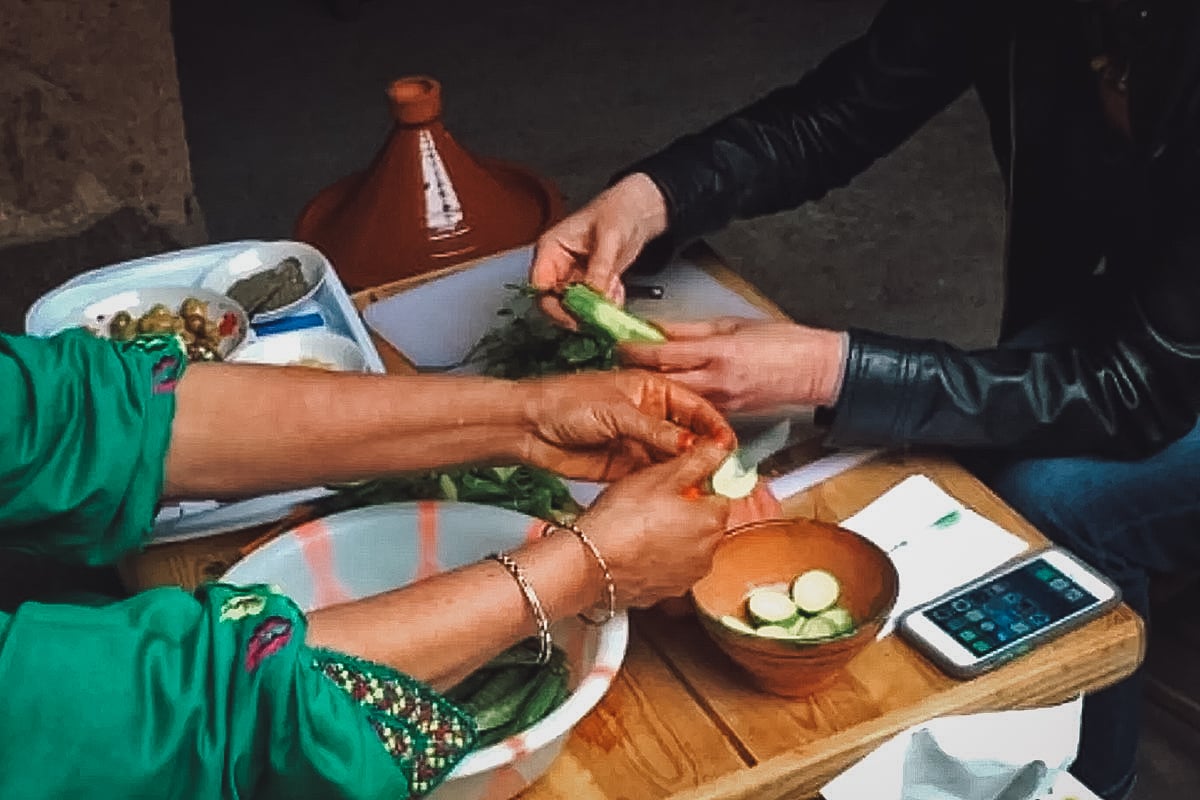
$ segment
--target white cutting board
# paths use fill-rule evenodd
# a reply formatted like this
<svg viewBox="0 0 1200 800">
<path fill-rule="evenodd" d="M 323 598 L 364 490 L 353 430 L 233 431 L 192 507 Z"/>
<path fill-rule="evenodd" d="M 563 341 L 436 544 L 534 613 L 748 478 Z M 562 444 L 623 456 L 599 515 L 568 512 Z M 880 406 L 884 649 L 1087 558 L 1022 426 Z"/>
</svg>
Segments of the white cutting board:
<svg viewBox="0 0 1200 800">
<path fill-rule="evenodd" d="M 505 285 L 527 282 L 533 247 L 526 247 L 483 260 L 476 266 L 433 280 L 368 306 L 362 314 L 366 324 L 419 367 L 436 368 L 457 365 L 480 338 L 507 318 L 496 316 L 512 295 Z M 660 300 L 636 299 L 628 302 L 629 311 L 649 319 L 669 321 L 701 320 L 719 316 L 765 317 L 769 315 L 695 265 L 679 260 L 655 275 L 636 278 L 631 282 L 663 286 L 664 294 Z"/>
</svg>

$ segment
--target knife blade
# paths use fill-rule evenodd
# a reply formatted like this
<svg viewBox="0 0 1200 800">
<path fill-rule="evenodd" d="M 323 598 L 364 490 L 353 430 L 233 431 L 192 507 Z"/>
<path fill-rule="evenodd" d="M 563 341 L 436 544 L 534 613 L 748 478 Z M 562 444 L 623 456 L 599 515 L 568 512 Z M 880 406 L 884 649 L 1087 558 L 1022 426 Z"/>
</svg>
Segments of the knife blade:
<svg viewBox="0 0 1200 800">
<path fill-rule="evenodd" d="M 760 463 L 770 456 L 779 451 L 786 445 L 791 428 L 791 419 L 786 419 L 774 425 L 766 431 L 738 449 L 735 455 L 744 472 L 756 470 Z"/>
</svg>

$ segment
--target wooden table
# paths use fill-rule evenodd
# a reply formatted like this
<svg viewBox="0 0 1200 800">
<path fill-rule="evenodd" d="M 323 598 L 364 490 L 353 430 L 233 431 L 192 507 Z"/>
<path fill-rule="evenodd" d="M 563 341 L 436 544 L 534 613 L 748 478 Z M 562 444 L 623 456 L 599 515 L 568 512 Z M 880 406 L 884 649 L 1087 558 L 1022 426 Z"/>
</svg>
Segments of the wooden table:
<svg viewBox="0 0 1200 800">
<path fill-rule="evenodd" d="M 755 692 L 691 618 L 668 618 L 657 612 L 635 613 L 624 667 L 601 704 L 577 726 L 563 753 L 545 777 L 522 795 L 523 800 L 612 800 L 616 798 L 689 800 L 803 798 L 815 796 L 825 783 L 896 733 L 935 716 L 1054 704 L 1109 685 L 1132 673 L 1144 656 L 1145 638 L 1142 621 L 1123 604 L 1102 618 L 986 676 L 965 683 L 948 678 L 894 635 L 870 646 L 820 693 L 804 700 L 787 700 Z M 1043 536 L 952 460 L 938 456 L 883 456 L 782 502 L 786 514 L 836 522 L 848 517 L 908 475 L 924 473 L 965 504 L 1038 547 L 1047 543 Z M 136 587 L 175 582 L 188 586 L 221 573 L 262 530 L 152 548 L 126 566 L 125 579 Z M 688 253 L 692 260 L 772 314 L 783 314 L 705 250 Z M 412 369 L 393 349 L 380 342 L 388 369 L 403 372 Z M 412 285 L 415 281 L 385 287 L 357 298 L 360 305 Z"/>
</svg>

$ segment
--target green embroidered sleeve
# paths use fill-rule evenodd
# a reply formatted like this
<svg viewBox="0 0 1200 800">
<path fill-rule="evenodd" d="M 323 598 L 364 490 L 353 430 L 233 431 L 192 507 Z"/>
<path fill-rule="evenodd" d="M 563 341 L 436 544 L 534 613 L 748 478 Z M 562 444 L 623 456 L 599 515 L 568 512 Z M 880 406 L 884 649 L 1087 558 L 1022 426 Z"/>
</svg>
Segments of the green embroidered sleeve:
<svg viewBox="0 0 1200 800">
<path fill-rule="evenodd" d="M 164 479 L 164 466 L 175 409 L 173 389 L 187 362 L 176 338 L 162 337 L 119 343 L 99 339 L 80 329 L 45 338 L 0 335 L 0 545 L 88 564 L 108 563 L 142 544 L 156 514 Z"/>
<path fill-rule="evenodd" d="M 475 744 L 478 736 L 474 723 L 464 711 L 428 687 L 390 668 L 331 651 L 321 650 L 314 655 L 314 667 L 360 705 L 384 747 L 405 773 L 413 796 L 422 796 L 432 791 Z"/>
<path fill-rule="evenodd" d="M 169 797 L 178 799 L 299 800 L 336 797 L 342 800 L 406 800 L 432 790 L 474 745 L 476 735 L 471 718 L 427 687 L 391 670 L 336 653 L 306 647 L 304 616 L 288 599 L 265 588 L 210 585 L 193 596 L 176 589 L 156 589 L 125 601 L 91 607 L 26 603 L 13 616 L 0 615 L 0 681 L 7 687 L 0 713 L 0 797 L 86 797 L 92 800 L 125 800 L 132 797 Z"/>
</svg>

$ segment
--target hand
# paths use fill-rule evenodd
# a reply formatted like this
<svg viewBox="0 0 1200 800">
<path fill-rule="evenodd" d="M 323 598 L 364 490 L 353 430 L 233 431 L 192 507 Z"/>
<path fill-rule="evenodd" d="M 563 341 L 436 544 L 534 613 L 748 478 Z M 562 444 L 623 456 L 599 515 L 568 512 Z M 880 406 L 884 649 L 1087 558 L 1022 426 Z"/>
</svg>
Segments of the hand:
<svg viewBox="0 0 1200 800">
<path fill-rule="evenodd" d="M 620 277 L 649 242 L 667 229 L 667 212 L 665 200 L 655 184 L 646 176 L 639 173 L 625 178 L 599 195 L 587 205 L 547 230 L 537 241 L 529 282 L 541 292 L 560 292 L 570 283 L 585 282 L 620 305 L 624 303 L 624 290 Z M 577 327 L 573 317 L 563 309 L 557 297 L 546 293 L 539 302 L 544 312 L 561 324 L 572 329 Z"/>
<path fill-rule="evenodd" d="M 751 495 L 731 503 L 727 526 L 729 530 L 753 523 L 773 519 L 783 518 L 784 514 L 781 505 L 772 493 L 764 480 L 760 480 L 759 484 Z M 656 610 L 670 617 L 683 617 L 692 613 L 693 607 L 691 599 L 684 595 L 665 599 L 656 605 Z"/>
<path fill-rule="evenodd" d="M 521 456 L 521 461 L 553 471 L 570 478 L 606 482 L 622 477 L 632 471 L 680 454 L 699 438 L 714 440 L 729 448 L 735 441 L 734 433 L 720 413 L 695 393 L 666 379 L 643 371 L 622 370 L 611 372 L 596 372 L 549 379 L 520 381 L 517 385 L 527 393 L 525 416 L 531 429 Z"/>
<path fill-rule="evenodd" d="M 761 478 L 753 493 L 746 497 L 736 501 L 732 505 L 728 523 L 731 530 L 740 527 L 767 520 L 783 518 L 784 514 L 779 501 L 772 493 L 766 481 Z"/>
<path fill-rule="evenodd" d="M 727 527 L 731 501 L 712 494 L 697 496 L 687 491 L 707 480 L 728 454 L 728 448 L 709 441 L 700 441 L 692 451 L 669 462 L 650 467 L 621 480 L 602 493 L 577 523 L 592 539 L 608 564 L 615 584 L 619 607 L 647 607 L 661 600 L 682 594 L 710 571 L 713 553 Z"/>
<path fill-rule="evenodd" d="M 697 392 L 725 412 L 763 411 L 788 405 L 829 405 L 835 402 L 841 386 L 845 360 L 845 334 L 786 322 L 721 318 L 707 322 L 666 324 L 660 325 L 670 340 L 663 344 L 623 344 L 620 353 L 627 363 L 668 374 L 671 379 Z"/>
</svg>

